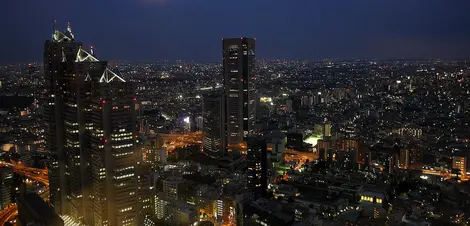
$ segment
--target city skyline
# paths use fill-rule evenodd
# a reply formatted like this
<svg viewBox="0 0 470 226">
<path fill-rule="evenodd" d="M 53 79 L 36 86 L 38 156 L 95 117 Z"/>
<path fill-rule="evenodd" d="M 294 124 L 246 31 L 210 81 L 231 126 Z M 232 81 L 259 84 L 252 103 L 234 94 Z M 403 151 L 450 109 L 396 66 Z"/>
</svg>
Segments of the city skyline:
<svg viewBox="0 0 470 226">
<path fill-rule="evenodd" d="M 173 60 L 220 61 L 220 53 L 217 39 L 224 37 L 256 37 L 258 41 L 258 59 L 296 59 L 349 58 L 426 58 L 430 57 L 455 58 L 466 58 L 470 49 L 470 32 L 463 29 L 469 25 L 470 21 L 464 10 L 470 6 L 469 2 L 461 2 L 450 5 L 439 1 L 420 1 L 408 2 L 400 0 L 392 3 L 380 3 L 369 1 L 358 3 L 343 1 L 327 3 L 304 2 L 296 4 L 289 4 L 279 1 L 258 1 L 246 9 L 233 3 L 210 1 L 203 2 L 182 0 L 172 1 L 116 1 L 111 5 L 86 1 L 78 3 L 70 2 L 57 2 L 46 9 L 38 2 L 9 2 L 4 6 L 8 9 L 1 24 L 6 35 L 0 37 L 1 43 L 8 43 L 3 49 L 4 54 L 0 58 L 0 64 L 17 63 L 40 60 L 41 51 L 38 47 L 42 40 L 51 31 L 45 28 L 52 27 L 52 22 L 57 19 L 60 30 L 71 20 L 73 30 L 82 35 L 77 37 L 77 41 L 85 41 L 85 47 L 95 46 L 97 56 L 112 60 L 149 61 Z M 224 15 L 237 15 L 243 11 L 243 16 L 228 17 Z M 108 8 L 113 10 L 98 10 Z M 89 12 L 86 17 L 83 12 Z M 25 17 L 18 15 L 30 15 Z"/>
<path fill-rule="evenodd" d="M 263 0 L 252 1 L 178 0 L 116 0 L 111 4 L 89 1 L 53 1 L 48 5 L 26 0 L 30 4 L 6 3 L 6 17 L 0 24 L 7 35 L 0 36 L 3 46 L 0 65 L 0 225 L 97 226 L 246 226 L 395 225 L 470 225 L 470 58 L 465 59 L 470 49 L 470 33 L 464 29 L 470 25 L 465 10 L 470 3 L 444 4 L 436 0 L 410 2 L 398 0 L 389 3 L 367 0 L 358 2 L 342 0 L 331 2 Z M 42 57 L 28 62 L 27 57 L 35 58 L 36 52 L 42 52 Z M 4 59 L 24 63 L 3 64 Z"/>
</svg>

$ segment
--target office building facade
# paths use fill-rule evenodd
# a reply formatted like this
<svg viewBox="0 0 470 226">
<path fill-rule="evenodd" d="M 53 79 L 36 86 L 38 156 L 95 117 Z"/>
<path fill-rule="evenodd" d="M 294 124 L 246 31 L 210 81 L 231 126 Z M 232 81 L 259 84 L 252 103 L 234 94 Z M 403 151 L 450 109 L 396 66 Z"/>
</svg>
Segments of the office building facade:
<svg viewBox="0 0 470 226">
<path fill-rule="evenodd" d="M 139 210 L 138 202 L 136 202 L 137 178 L 135 167 L 137 160 L 136 148 L 137 136 L 135 101 L 135 89 L 132 83 L 127 82 L 108 67 L 107 61 L 99 61 L 93 53 L 93 49 L 87 51 L 75 40 L 69 25 L 65 32 L 60 32 L 54 27 L 53 39 L 46 41 L 44 59 L 46 93 L 44 107 L 44 120 L 46 124 L 45 139 L 46 143 L 45 147 L 50 157 L 49 161 L 50 199 L 56 212 L 61 215 L 68 214 L 75 220 L 90 225 L 137 225 L 136 221 Z"/>
<path fill-rule="evenodd" d="M 255 60 L 255 39 L 242 37 L 243 38 L 233 38 L 223 39 L 223 68 L 225 99 L 225 120 L 227 141 L 228 145 L 238 145 L 245 141 L 247 136 L 253 132 L 255 120 L 255 96 L 256 98 L 255 82 L 256 78 L 254 74 Z"/>
<path fill-rule="evenodd" d="M 65 211 L 66 189 L 59 189 L 66 187 L 66 177 L 64 177 L 66 168 L 65 140 L 64 127 L 64 122 L 62 113 L 64 110 L 64 96 L 66 91 L 63 90 L 67 83 L 67 79 L 72 77 L 74 72 L 75 60 L 78 48 L 81 44 L 75 41 L 69 25 L 66 32 L 60 32 L 54 23 L 54 29 L 52 39 L 45 42 L 44 63 L 45 83 L 45 92 L 43 105 L 45 129 L 44 135 L 45 139 L 45 149 L 49 156 L 48 166 L 49 172 L 50 194 L 50 200 L 59 214 Z"/>
<path fill-rule="evenodd" d="M 263 197 L 266 195 L 267 187 L 267 173 L 268 169 L 267 158 L 267 144 L 264 138 L 259 136 L 250 136 L 247 140 L 247 158 L 246 156 L 247 164 L 247 189 L 252 193 L 255 198 Z"/>
<path fill-rule="evenodd" d="M 11 203 L 12 197 L 13 174 L 11 170 L 7 168 L 2 168 L 4 169 L 0 169 L 0 186 L 1 184 L 0 191 L 0 210 L 3 210 L 6 206 L 7 204 Z"/>
<path fill-rule="evenodd" d="M 218 155 L 224 153 L 226 149 L 225 136 L 224 137 L 225 127 L 223 110 L 224 104 L 224 99 L 222 93 L 218 92 L 212 92 L 204 95 L 203 96 L 203 151 L 207 153 L 211 156 Z"/>
</svg>

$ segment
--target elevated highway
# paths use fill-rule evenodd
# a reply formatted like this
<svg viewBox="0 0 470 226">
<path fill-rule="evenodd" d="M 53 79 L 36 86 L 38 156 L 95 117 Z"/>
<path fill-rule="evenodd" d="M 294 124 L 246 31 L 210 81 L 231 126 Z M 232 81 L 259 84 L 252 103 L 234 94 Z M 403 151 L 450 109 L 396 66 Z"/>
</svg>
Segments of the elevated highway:
<svg viewBox="0 0 470 226">
<path fill-rule="evenodd" d="M 25 165 L 20 162 L 17 163 L 13 161 L 8 162 L 0 161 L 0 167 L 11 168 L 13 172 L 26 177 L 31 180 L 39 182 L 46 186 L 45 192 L 41 193 L 41 197 L 47 201 L 49 188 L 48 173 L 47 169 L 40 169 L 29 167 Z M 0 225 L 4 225 L 7 222 L 14 221 L 18 215 L 18 210 L 16 204 L 12 203 L 13 204 L 9 204 L 4 210 L 0 211 Z"/>
</svg>

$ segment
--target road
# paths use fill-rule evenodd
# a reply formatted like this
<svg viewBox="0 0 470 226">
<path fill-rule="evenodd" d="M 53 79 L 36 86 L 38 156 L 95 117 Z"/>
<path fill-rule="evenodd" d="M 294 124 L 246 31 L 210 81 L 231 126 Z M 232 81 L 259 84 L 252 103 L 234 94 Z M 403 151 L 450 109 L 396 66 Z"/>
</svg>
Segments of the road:
<svg viewBox="0 0 470 226">
<path fill-rule="evenodd" d="M 10 168 L 16 173 L 24 176 L 32 180 L 42 183 L 46 186 L 45 192 L 41 194 L 42 198 L 47 200 L 48 197 L 49 185 L 47 169 L 40 169 L 29 167 L 21 163 L 22 162 L 17 163 L 13 161 L 9 163 L 0 160 L 0 167 Z M 4 225 L 7 222 L 15 220 L 18 214 L 18 210 L 16 204 L 9 204 L 11 205 L 0 212 L 0 225 Z"/>
<path fill-rule="evenodd" d="M 0 216 L 0 224 L 3 225 L 7 222 L 11 221 L 15 219 L 17 219 L 16 218 L 18 214 L 18 210 L 16 205 L 14 204 L 12 204 L 12 205 L 1 211 Z"/>
<path fill-rule="evenodd" d="M 158 134 L 159 137 L 160 135 L 163 139 L 163 147 L 167 147 L 167 152 L 171 152 L 175 150 L 177 148 L 184 147 L 190 145 L 201 144 L 202 142 L 202 133 L 200 132 L 194 132 L 196 133 L 175 134 Z"/>
</svg>

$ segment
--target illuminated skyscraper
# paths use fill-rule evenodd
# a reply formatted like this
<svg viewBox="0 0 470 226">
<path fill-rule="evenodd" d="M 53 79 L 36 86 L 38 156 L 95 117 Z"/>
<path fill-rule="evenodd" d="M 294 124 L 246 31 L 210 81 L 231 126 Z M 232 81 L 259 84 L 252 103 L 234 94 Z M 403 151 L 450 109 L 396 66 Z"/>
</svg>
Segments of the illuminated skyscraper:
<svg viewBox="0 0 470 226">
<path fill-rule="evenodd" d="M 223 72 L 224 76 L 225 106 L 226 117 L 225 117 L 227 144 L 239 144 L 247 139 L 245 138 L 253 132 L 255 117 L 255 98 L 256 94 L 254 81 L 255 82 L 254 70 L 255 64 L 255 38 L 235 38 L 223 39 Z"/>
<path fill-rule="evenodd" d="M 135 107 L 134 88 L 132 83 L 128 83 L 121 79 L 114 73 L 107 68 L 99 82 L 94 83 L 92 88 L 91 109 L 91 118 L 92 128 L 89 132 L 89 144 L 91 155 L 91 175 L 93 206 L 93 217 L 94 225 L 137 225 L 136 219 L 139 214 L 140 208 L 138 201 L 136 166 L 137 158 L 138 158 L 135 146 L 137 141 L 137 127 Z"/>
<path fill-rule="evenodd" d="M 92 49 L 88 52 L 82 48 L 80 43 L 75 42 L 69 24 L 67 31 L 63 33 L 54 28 L 53 39 L 46 41 L 44 62 L 45 66 L 46 88 L 46 100 L 44 112 L 46 127 L 45 139 L 46 143 L 46 149 L 50 156 L 49 164 L 50 198 L 56 212 L 60 214 L 68 214 L 73 218 L 89 225 L 137 225 L 136 221 L 140 208 L 136 198 L 137 182 L 137 177 L 135 173 L 135 166 L 137 159 L 135 148 L 137 134 L 134 89 L 133 84 L 127 82 L 107 67 L 107 61 L 99 61 L 94 54 Z"/>
<path fill-rule="evenodd" d="M 224 105 L 224 99 L 220 92 L 212 92 L 204 95 L 203 98 L 203 150 L 212 156 L 223 153 L 226 147 L 224 133 L 225 129 L 223 109 Z"/>
<path fill-rule="evenodd" d="M 78 49 L 81 44 L 75 41 L 69 25 L 66 32 L 62 32 L 58 31 L 55 24 L 52 39 L 45 42 L 44 62 L 45 86 L 46 90 L 43 103 L 45 130 L 45 149 L 49 156 L 48 166 L 49 172 L 50 194 L 50 201 L 54 206 L 57 213 L 67 213 L 68 211 L 65 204 L 68 190 L 66 184 L 67 184 L 66 171 L 65 134 L 64 119 L 63 115 L 64 111 L 64 96 L 66 95 L 67 79 L 73 78 L 75 67 L 75 60 Z"/>
</svg>

